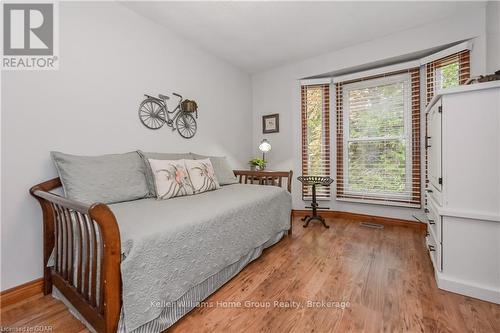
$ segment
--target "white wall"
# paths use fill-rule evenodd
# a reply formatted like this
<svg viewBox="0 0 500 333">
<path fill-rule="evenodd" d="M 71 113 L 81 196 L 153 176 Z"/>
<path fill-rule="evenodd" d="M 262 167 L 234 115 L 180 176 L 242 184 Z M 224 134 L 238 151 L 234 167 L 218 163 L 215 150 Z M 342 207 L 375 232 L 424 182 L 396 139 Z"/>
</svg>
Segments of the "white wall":
<svg viewBox="0 0 500 333">
<path fill-rule="evenodd" d="M 490 74 L 500 69 L 500 1 L 489 1 L 486 8 L 486 27 L 487 49 L 487 73 Z"/>
<path fill-rule="evenodd" d="M 96 154 L 125 152 L 138 149 L 166 152 L 194 152 L 227 155 L 235 167 L 243 167 L 251 154 L 251 81 L 249 76 L 176 37 L 162 27 L 143 18 L 121 5 L 114 3 L 75 3 L 61 2 L 60 7 L 60 70 L 54 71 L 2 72 L 2 124 L 1 145 L 2 151 L 1 270 L 1 290 L 41 277 L 42 273 L 42 229 L 41 212 L 35 200 L 27 194 L 32 185 L 56 176 L 56 172 L 49 158 L 49 151 L 54 150 L 77 154 Z M 185 140 L 167 127 L 154 131 L 147 129 L 139 122 L 137 111 L 143 93 L 169 93 L 174 91 L 197 100 L 199 107 L 198 132 L 192 140 Z"/>
<path fill-rule="evenodd" d="M 472 74 L 484 73 L 486 53 L 485 30 L 485 12 L 483 7 L 475 11 L 464 13 L 445 20 L 406 31 L 337 51 L 256 74 L 252 77 L 253 91 L 253 140 L 254 154 L 258 156 L 258 142 L 263 138 L 268 138 L 272 145 L 272 150 L 267 156 L 270 169 L 292 169 L 296 176 L 301 173 L 300 87 L 299 79 L 382 60 L 436 47 L 465 39 L 474 38 L 474 46 L 472 52 Z M 412 215 L 419 210 L 376 205 L 340 202 L 333 199 L 329 202 L 320 204 L 329 206 L 331 210 L 347 211 L 406 219 L 412 219 Z M 280 133 L 262 135 L 261 115 L 270 113 L 280 113 Z M 300 183 L 294 179 L 293 188 L 293 208 L 304 209 L 304 203 L 301 199 Z M 332 148 L 335 144 L 334 108 L 331 107 Z M 335 166 L 335 156 L 332 156 L 331 166 Z M 337 173 L 332 169 L 332 176 Z"/>
</svg>

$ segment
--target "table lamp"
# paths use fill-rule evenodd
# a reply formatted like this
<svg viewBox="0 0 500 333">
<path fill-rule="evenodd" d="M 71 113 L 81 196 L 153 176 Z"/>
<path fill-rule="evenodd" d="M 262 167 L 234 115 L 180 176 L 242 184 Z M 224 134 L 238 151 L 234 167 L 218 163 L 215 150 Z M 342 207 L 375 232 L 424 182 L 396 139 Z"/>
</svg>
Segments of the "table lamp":
<svg viewBox="0 0 500 333">
<path fill-rule="evenodd" d="M 267 139 L 263 139 L 260 144 L 259 146 L 259 150 L 262 151 L 263 156 L 262 158 L 264 161 L 265 163 L 265 153 L 270 152 L 272 148 L 271 145 Z"/>
</svg>

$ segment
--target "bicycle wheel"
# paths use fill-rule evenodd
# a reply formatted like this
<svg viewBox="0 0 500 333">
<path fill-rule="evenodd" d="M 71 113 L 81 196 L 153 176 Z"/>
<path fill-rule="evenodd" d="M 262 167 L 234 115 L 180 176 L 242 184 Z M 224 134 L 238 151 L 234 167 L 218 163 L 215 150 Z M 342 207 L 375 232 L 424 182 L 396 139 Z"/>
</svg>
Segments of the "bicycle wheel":
<svg viewBox="0 0 500 333">
<path fill-rule="evenodd" d="M 182 137 L 187 139 L 191 138 L 195 135 L 197 128 L 197 124 L 195 118 L 189 113 L 183 112 L 177 117 L 176 122 L 176 126 L 179 133 Z"/>
<path fill-rule="evenodd" d="M 166 121 L 166 115 L 164 106 L 159 102 L 151 98 L 147 98 L 140 104 L 139 111 L 139 117 L 143 125 L 151 129 L 157 129 L 161 128 Z"/>
</svg>

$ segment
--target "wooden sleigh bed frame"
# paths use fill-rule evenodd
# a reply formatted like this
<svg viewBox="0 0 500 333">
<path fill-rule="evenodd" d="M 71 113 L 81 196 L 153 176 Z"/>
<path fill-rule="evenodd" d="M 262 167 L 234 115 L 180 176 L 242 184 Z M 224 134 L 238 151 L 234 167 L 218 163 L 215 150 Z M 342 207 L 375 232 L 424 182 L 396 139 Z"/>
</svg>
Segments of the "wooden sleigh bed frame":
<svg viewBox="0 0 500 333">
<path fill-rule="evenodd" d="M 119 229 L 115 216 L 109 207 L 103 203 L 84 204 L 60 196 L 50 192 L 62 186 L 60 178 L 55 178 L 34 186 L 30 190 L 31 195 L 37 199 L 42 209 L 43 217 L 43 267 L 44 295 L 50 294 L 54 285 L 97 332 L 110 333 L 117 331 L 122 303 L 120 266 L 121 260 L 121 246 Z M 285 187 L 290 193 L 293 172 L 233 170 L 240 184 L 271 185 Z M 53 267 L 48 267 L 50 257 L 54 248 Z M 73 238 L 75 231 L 79 239 Z"/>
</svg>

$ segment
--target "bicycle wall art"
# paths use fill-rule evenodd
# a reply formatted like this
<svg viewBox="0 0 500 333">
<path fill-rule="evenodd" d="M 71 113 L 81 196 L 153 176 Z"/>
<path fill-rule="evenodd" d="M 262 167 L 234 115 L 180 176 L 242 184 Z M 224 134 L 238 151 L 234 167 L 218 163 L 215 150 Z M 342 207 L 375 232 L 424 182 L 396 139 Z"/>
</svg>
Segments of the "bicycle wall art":
<svg viewBox="0 0 500 333">
<path fill-rule="evenodd" d="M 193 100 L 184 99 L 180 94 L 173 93 L 179 100 L 176 107 L 171 111 L 168 109 L 167 100 L 170 100 L 168 96 L 161 94 L 156 97 L 145 94 L 145 98 L 141 103 L 139 109 L 139 118 L 143 125 L 150 129 L 156 130 L 160 128 L 165 124 L 173 129 L 171 130 L 173 131 L 177 130 L 182 137 L 187 139 L 191 138 L 196 134 L 197 128 L 197 124 L 196 120 L 198 117 L 197 108 L 197 103 Z"/>
</svg>

